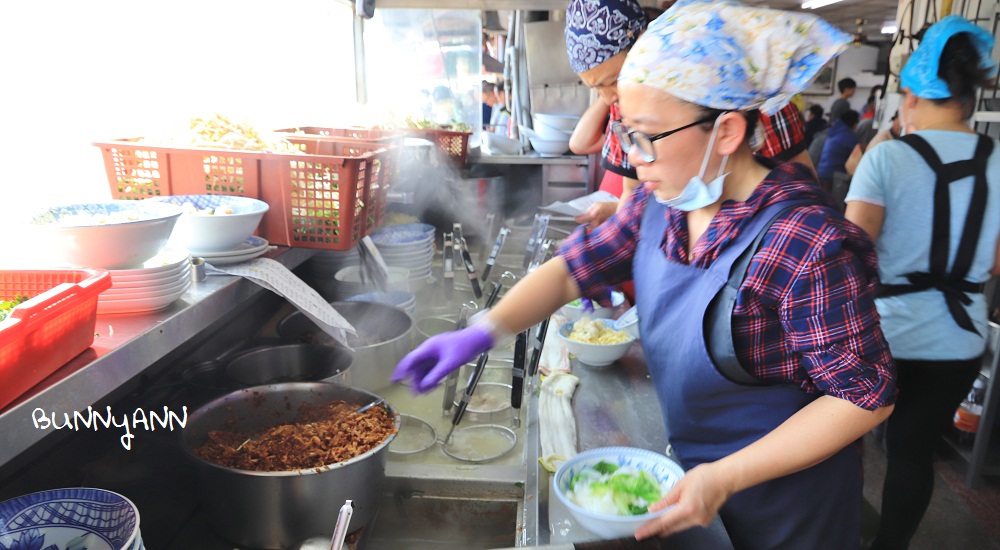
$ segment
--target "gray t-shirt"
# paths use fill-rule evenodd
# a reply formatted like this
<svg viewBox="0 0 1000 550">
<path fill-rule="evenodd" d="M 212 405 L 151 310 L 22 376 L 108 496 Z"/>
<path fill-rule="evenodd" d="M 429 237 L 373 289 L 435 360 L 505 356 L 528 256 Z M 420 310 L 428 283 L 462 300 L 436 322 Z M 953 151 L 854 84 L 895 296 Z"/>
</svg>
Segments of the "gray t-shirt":
<svg viewBox="0 0 1000 550">
<path fill-rule="evenodd" d="M 830 118 L 830 125 L 838 121 L 843 113 L 851 110 L 848 100 L 843 98 L 838 98 L 832 105 L 829 112 Z"/>
<path fill-rule="evenodd" d="M 935 177 L 933 171 L 912 147 L 896 139 L 874 145 L 865 153 L 851 182 L 846 201 L 860 201 L 885 207 L 885 216 L 881 231 L 876 240 L 880 279 L 884 284 L 907 284 L 906 273 L 928 272 L 934 199 Z M 970 294 L 972 304 L 965 306 L 981 336 L 960 328 L 949 314 L 942 292 L 933 290 L 876 299 L 882 327 L 894 358 L 917 360 L 958 360 L 974 358 L 983 353 L 987 328 L 987 305 L 983 294 Z M 1000 146 L 996 141 L 987 168 L 988 195 L 983 224 L 972 265 L 966 279 L 975 282 L 985 282 L 990 279 L 1000 233 Z M 916 133 L 931 145 L 944 163 L 972 158 L 979 136 L 960 132 L 927 130 Z M 953 264 L 971 199 L 973 177 L 967 177 L 950 184 L 950 219 L 949 270 Z"/>
</svg>

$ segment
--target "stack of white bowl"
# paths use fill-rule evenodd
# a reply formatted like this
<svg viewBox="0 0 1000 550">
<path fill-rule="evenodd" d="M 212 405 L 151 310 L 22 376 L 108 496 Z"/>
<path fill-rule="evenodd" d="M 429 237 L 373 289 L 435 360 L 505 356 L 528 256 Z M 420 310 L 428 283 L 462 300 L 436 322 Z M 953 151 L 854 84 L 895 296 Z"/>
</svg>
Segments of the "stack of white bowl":
<svg viewBox="0 0 1000 550">
<path fill-rule="evenodd" d="M 536 113 L 533 117 L 533 132 L 528 134 L 533 148 L 542 156 L 555 156 L 565 154 L 569 149 L 569 140 L 575 127 L 579 120 L 579 116 L 571 115 L 544 113 Z"/>
<path fill-rule="evenodd" d="M 343 268 L 336 273 L 333 279 L 323 286 L 329 292 L 331 301 L 342 301 L 353 296 L 363 293 L 381 291 L 367 274 L 362 274 L 361 266 L 349 266 Z M 394 267 L 388 267 L 386 286 L 386 291 L 397 290 L 410 291 L 410 271 L 404 268 Z"/>
<path fill-rule="evenodd" d="M 417 289 L 429 279 L 433 260 L 435 243 L 435 227 L 429 224 L 419 223 L 408 223 L 380 228 L 370 235 L 387 266 L 391 268 L 402 268 L 409 271 L 409 280 L 411 288 Z"/>
<path fill-rule="evenodd" d="M 190 255 L 186 249 L 166 248 L 145 263 L 142 268 L 114 270 L 110 270 L 112 287 L 98 295 L 97 314 L 131 314 L 158 310 L 167 307 L 182 297 L 192 283 Z"/>
<path fill-rule="evenodd" d="M 338 291 L 335 279 L 336 273 L 346 267 L 360 265 L 360 257 L 356 247 L 346 251 L 319 251 L 301 267 L 301 277 L 326 299 L 331 301 L 339 298 L 334 294 Z"/>
</svg>

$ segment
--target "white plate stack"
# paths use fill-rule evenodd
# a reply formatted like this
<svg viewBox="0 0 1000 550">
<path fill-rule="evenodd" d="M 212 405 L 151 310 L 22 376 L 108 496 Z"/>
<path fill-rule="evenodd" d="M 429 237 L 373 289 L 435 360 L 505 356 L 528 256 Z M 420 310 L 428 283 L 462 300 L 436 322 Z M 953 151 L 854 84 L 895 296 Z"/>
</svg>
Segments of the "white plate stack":
<svg viewBox="0 0 1000 550">
<path fill-rule="evenodd" d="M 430 278 L 434 253 L 435 241 L 435 226 L 422 223 L 409 223 L 381 228 L 372 233 L 371 237 L 387 266 L 408 269 L 410 287 L 415 289 L 420 287 Z"/>
<path fill-rule="evenodd" d="M 98 296 L 97 314 L 128 314 L 154 311 L 165 308 L 181 298 L 191 285 L 191 265 L 189 252 L 185 249 L 173 248 L 165 248 L 158 254 L 144 263 L 143 267 L 134 269 L 109 270 L 113 286 Z"/>
<path fill-rule="evenodd" d="M 265 253 L 269 248 L 269 244 L 267 240 L 256 236 L 252 236 L 232 250 L 220 252 L 194 252 L 195 255 L 202 258 L 210 264 L 218 266 L 233 264 L 251 260 Z"/>
</svg>

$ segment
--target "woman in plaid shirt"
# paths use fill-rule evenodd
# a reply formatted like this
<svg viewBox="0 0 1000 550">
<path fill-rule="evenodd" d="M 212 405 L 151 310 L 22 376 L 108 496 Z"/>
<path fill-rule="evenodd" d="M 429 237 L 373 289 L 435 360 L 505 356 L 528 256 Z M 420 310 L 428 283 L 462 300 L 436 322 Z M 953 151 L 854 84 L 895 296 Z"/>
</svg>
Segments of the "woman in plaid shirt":
<svg viewBox="0 0 1000 550">
<path fill-rule="evenodd" d="M 651 24 L 630 50 L 618 80 L 624 124 L 616 130 L 644 185 L 633 193 L 629 205 L 596 230 L 578 229 L 564 244 L 558 256 L 522 280 L 495 307 L 467 329 L 430 338 L 399 363 L 393 380 L 410 379 L 416 391 L 430 391 L 445 375 L 488 348 L 504 334 L 525 330 L 576 297 L 596 297 L 610 285 L 635 277 L 642 344 L 673 449 L 688 473 L 651 510 L 673 507 L 635 532 L 637 537 L 665 536 L 711 521 L 718 512 L 736 548 L 858 548 L 863 475 L 857 440 L 890 415 L 895 398 L 894 369 L 873 301 L 878 271 L 872 241 L 837 213 L 808 170 L 799 164 L 768 166 L 755 158 L 748 142 L 759 112 L 774 113 L 809 83 L 824 63 L 844 49 L 850 38 L 815 16 L 748 7 L 733 1 L 682 0 Z"/>
</svg>

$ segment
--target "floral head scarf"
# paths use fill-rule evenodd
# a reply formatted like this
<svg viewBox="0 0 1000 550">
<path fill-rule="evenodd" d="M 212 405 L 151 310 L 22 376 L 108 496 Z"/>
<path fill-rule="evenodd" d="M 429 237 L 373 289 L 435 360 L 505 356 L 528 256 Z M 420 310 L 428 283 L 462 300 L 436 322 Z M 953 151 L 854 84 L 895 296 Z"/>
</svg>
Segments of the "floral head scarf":
<svg viewBox="0 0 1000 550">
<path fill-rule="evenodd" d="M 944 48 L 949 39 L 960 33 L 967 32 L 971 34 L 972 42 L 980 56 L 980 68 L 988 70 L 991 77 L 996 75 L 997 66 L 990 56 L 995 41 L 991 34 L 958 15 L 950 15 L 928 28 L 921 43 L 913 53 L 901 72 L 900 77 L 901 87 L 910 89 L 913 94 L 928 99 L 945 99 L 952 96 L 947 83 L 939 77 L 939 63 Z"/>
<path fill-rule="evenodd" d="M 647 22 L 645 12 L 635 0 L 570 0 L 567 8 L 565 34 L 567 52 L 572 70 L 578 74 L 594 68 L 619 53 L 629 48 L 636 40 Z"/>
<path fill-rule="evenodd" d="M 786 105 L 792 97 L 807 88 L 823 66 L 846 48 L 851 38 L 819 17 L 809 14 L 751 7 L 732 0 L 681 0 L 650 24 L 629 52 L 619 76 L 619 82 L 635 82 L 663 90 L 680 99 L 710 108 L 726 110 L 745 110 L 760 109 L 767 115 L 773 114 Z"/>
</svg>

